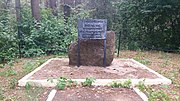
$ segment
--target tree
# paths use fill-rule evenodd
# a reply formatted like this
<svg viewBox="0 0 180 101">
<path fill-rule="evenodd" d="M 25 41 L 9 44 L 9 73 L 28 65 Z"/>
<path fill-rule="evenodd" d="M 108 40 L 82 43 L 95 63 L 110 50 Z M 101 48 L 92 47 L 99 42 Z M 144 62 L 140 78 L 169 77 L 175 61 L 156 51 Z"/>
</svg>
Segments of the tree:
<svg viewBox="0 0 180 101">
<path fill-rule="evenodd" d="M 21 5 L 20 0 L 15 0 L 16 13 L 16 17 L 18 25 L 18 37 L 20 41 L 19 42 L 19 54 L 21 58 L 21 50 L 22 44 L 21 46 L 22 38 L 20 37 L 22 37 L 21 33 L 20 29 L 21 30 L 20 26 L 21 20 L 21 16 L 20 11 L 21 13 L 20 8 L 21 10 Z"/>
<path fill-rule="evenodd" d="M 40 20 L 40 9 L 39 5 L 40 1 L 38 0 L 31 0 L 31 3 L 32 15 L 35 19 L 35 20 L 39 22 Z"/>
<path fill-rule="evenodd" d="M 21 5 L 20 4 L 20 0 L 15 0 L 16 13 L 17 21 L 18 22 L 22 21 L 21 20 L 20 9 Z"/>
<path fill-rule="evenodd" d="M 58 0 L 49 0 L 50 7 L 52 10 L 53 15 L 56 16 L 58 15 L 57 8 L 57 3 L 56 5 L 57 1 Z"/>
</svg>

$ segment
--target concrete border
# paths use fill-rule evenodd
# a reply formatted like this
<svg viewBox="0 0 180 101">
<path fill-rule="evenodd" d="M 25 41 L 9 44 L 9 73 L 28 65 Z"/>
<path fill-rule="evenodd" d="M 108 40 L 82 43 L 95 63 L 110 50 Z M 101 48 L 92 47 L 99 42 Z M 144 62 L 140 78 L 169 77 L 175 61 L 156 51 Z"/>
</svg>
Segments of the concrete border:
<svg viewBox="0 0 180 101">
<path fill-rule="evenodd" d="M 124 81 L 130 80 L 132 81 L 132 85 L 133 87 L 138 84 L 140 83 L 138 82 L 144 82 L 145 85 L 156 85 L 163 84 L 168 85 L 170 84 L 169 81 L 168 81 L 164 79 L 159 79 L 160 78 L 156 79 L 96 79 L 96 81 L 92 84 L 96 86 L 101 86 L 101 85 L 103 86 L 111 84 L 113 81 L 122 82 L 126 82 Z M 45 80 L 23 80 L 19 81 L 18 86 L 25 86 L 28 81 L 29 84 L 36 85 L 38 86 L 39 85 L 43 87 L 55 87 L 57 82 L 57 79 L 53 79 L 53 82 L 48 81 L 48 79 L 43 79 Z M 84 79 L 72 79 L 73 81 L 77 81 L 79 83 L 83 82 L 86 80 Z"/>
<path fill-rule="evenodd" d="M 134 91 L 140 96 L 143 101 L 148 101 L 148 97 L 142 92 L 137 88 L 133 88 Z"/>
<path fill-rule="evenodd" d="M 123 82 L 129 80 L 131 80 L 133 85 L 133 86 L 138 84 L 140 81 L 144 81 L 144 84 L 147 85 L 151 85 L 166 84 L 168 85 L 172 83 L 172 81 L 161 75 L 153 70 L 138 62 L 133 59 L 120 59 L 123 60 L 129 60 L 139 65 L 144 69 L 145 69 L 154 74 L 158 77 L 160 78 L 152 79 L 145 78 L 139 79 L 97 79 L 95 83 L 93 84 L 96 85 L 106 85 L 112 82 L 113 81 L 118 81 Z M 48 82 L 48 80 L 47 79 L 41 80 L 28 80 L 29 76 L 30 78 L 31 76 L 42 68 L 53 60 L 61 60 L 65 58 L 53 58 L 51 59 L 50 59 L 37 68 L 33 71 L 18 81 L 18 85 L 21 86 L 25 86 L 27 82 L 32 83 L 36 85 L 41 85 L 45 87 L 54 87 L 56 82 L 57 82 L 57 80 L 53 80 L 55 81 L 54 83 Z M 71 79 L 79 82 L 85 81 L 84 80 L 86 79 Z"/>
<path fill-rule="evenodd" d="M 148 97 L 142 92 L 137 88 L 133 88 L 133 89 L 138 96 L 144 101 L 148 101 Z M 53 101 L 54 98 L 57 92 L 58 91 L 54 89 L 52 91 L 51 89 L 50 95 L 49 93 L 48 97 L 46 101 Z"/>
<path fill-rule="evenodd" d="M 123 60 L 129 60 L 135 63 L 144 69 L 145 69 L 154 74 L 159 78 L 153 79 L 144 78 L 140 79 L 96 79 L 96 80 L 93 84 L 93 85 L 98 86 L 103 86 L 111 84 L 113 81 L 122 82 L 126 82 L 124 81 L 130 80 L 132 81 L 132 85 L 133 89 L 143 100 L 144 101 L 148 101 L 148 99 L 146 95 L 137 88 L 133 88 L 141 81 L 144 82 L 145 85 L 153 85 L 164 84 L 168 85 L 172 83 L 172 81 L 171 80 L 167 78 L 162 75 L 161 75 L 153 70 L 142 64 L 133 59 L 120 59 Z M 54 58 L 50 59 L 37 68 L 35 70 L 28 74 L 18 81 L 18 86 L 25 86 L 27 82 L 31 84 L 36 86 L 47 87 L 55 87 L 57 83 L 57 79 L 53 79 L 53 82 L 48 81 L 47 79 L 41 80 L 29 80 L 27 79 L 31 77 L 31 76 L 42 68 L 53 60 L 61 60 L 65 58 Z M 58 90 L 53 89 L 48 96 L 48 99 L 45 101 L 52 101 L 57 91 Z M 83 82 L 86 80 L 84 79 L 72 79 L 73 81 L 77 81 L 79 83 Z"/>
<path fill-rule="evenodd" d="M 51 89 L 50 95 L 49 93 L 48 97 L 46 101 L 52 101 L 56 94 L 57 90 L 53 89 L 52 91 Z"/>
</svg>

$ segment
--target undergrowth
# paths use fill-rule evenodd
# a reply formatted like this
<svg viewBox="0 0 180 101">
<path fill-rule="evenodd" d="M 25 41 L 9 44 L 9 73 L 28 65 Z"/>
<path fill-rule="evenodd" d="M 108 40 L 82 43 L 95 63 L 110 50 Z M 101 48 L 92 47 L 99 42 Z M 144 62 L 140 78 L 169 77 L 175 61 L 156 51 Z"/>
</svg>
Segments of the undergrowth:
<svg viewBox="0 0 180 101">
<path fill-rule="evenodd" d="M 124 82 L 113 81 L 110 85 L 111 87 L 116 88 L 130 88 L 132 83 L 131 80 L 128 80 Z"/>
<path fill-rule="evenodd" d="M 94 83 L 96 79 L 91 77 L 90 78 L 86 78 L 86 80 L 80 84 L 84 87 L 89 86 L 87 87 L 92 86 L 92 83 Z"/>
<path fill-rule="evenodd" d="M 141 91 L 147 95 L 148 97 L 148 101 L 170 101 L 170 99 L 168 95 L 167 94 L 166 95 L 164 91 L 160 90 L 155 90 L 151 87 L 149 86 L 145 86 L 144 82 L 139 82 L 139 84 L 137 86 L 140 90 Z"/>
</svg>

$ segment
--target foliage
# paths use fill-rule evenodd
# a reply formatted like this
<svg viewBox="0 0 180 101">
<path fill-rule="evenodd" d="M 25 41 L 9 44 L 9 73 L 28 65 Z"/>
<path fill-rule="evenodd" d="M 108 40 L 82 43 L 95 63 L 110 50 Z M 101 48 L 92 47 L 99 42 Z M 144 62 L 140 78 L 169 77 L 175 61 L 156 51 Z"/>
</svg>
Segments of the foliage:
<svg viewBox="0 0 180 101">
<path fill-rule="evenodd" d="M 3 93 L 4 93 L 1 86 L 0 87 L 0 100 L 3 100 L 5 97 Z"/>
<path fill-rule="evenodd" d="M 70 79 L 68 79 L 64 77 L 61 77 L 57 79 L 58 83 L 57 81 L 56 88 L 60 90 L 64 90 L 66 86 L 67 87 L 70 87 L 78 85 L 76 84 L 78 83 Z M 50 81 L 52 81 L 51 78 Z"/>
<path fill-rule="evenodd" d="M 151 86 L 146 86 L 145 87 L 144 82 L 139 82 L 139 84 L 137 86 L 140 90 L 141 91 L 145 93 L 145 95 L 146 93 L 148 97 L 148 101 L 158 101 L 156 100 L 165 101 L 170 101 L 170 99 L 168 95 L 166 94 L 161 90 L 155 90 L 150 87 Z"/>
<path fill-rule="evenodd" d="M 15 22 L 15 17 L 11 12 L 10 7 L 9 9 L 3 0 L 2 2 L 1 0 L 0 5 L 2 5 L 0 9 L 0 16 L 1 14 L 0 19 L 0 63 L 4 63 L 5 62 L 13 59 L 16 55 L 15 55 L 17 52 L 17 44 L 16 35 L 15 31 L 16 33 Z"/>
<path fill-rule="evenodd" d="M 6 76 L 7 77 L 17 75 L 17 72 L 15 70 L 11 69 L 8 69 L 2 72 L 0 72 L 0 76 Z"/>
<path fill-rule="evenodd" d="M 12 78 L 11 80 L 10 78 L 9 85 L 10 90 L 11 89 L 15 89 L 16 85 L 17 87 L 18 81 L 16 78 Z"/>
<path fill-rule="evenodd" d="M 66 83 L 67 79 L 62 77 L 61 76 L 58 80 L 58 82 L 56 86 L 57 89 L 64 90 L 66 86 Z"/>
<path fill-rule="evenodd" d="M 39 22 L 35 21 L 32 17 L 30 4 L 26 1 L 21 1 L 21 14 L 22 18 L 20 23 L 16 22 L 15 15 L 14 3 L 9 0 L 1 0 L 0 3 L 0 64 L 11 60 L 19 56 L 20 49 L 23 57 L 32 57 L 44 55 L 54 54 L 58 54 L 67 53 L 68 47 L 71 43 L 77 39 L 77 19 L 82 18 L 87 18 L 108 19 L 108 30 L 115 30 L 117 37 L 117 41 L 120 40 L 121 49 L 132 49 L 130 50 L 146 49 L 150 50 L 152 49 L 173 52 L 171 51 L 179 52 L 180 44 L 180 10 L 180 0 L 89 0 L 79 5 L 71 7 L 71 14 L 67 21 L 64 20 L 64 16 L 61 7 L 58 7 L 59 10 L 57 16 L 52 15 L 52 10 L 41 5 L 41 19 Z M 19 29 L 19 34 L 17 30 L 17 29 Z M 117 47 L 120 44 L 116 44 Z"/>
<path fill-rule="evenodd" d="M 91 77 L 90 78 L 86 78 L 86 80 L 80 84 L 84 87 L 89 86 L 87 87 L 92 86 L 93 81 L 94 83 L 96 79 Z"/>
<path fill-rule="evenodd" d="M 27 97 L 28 101 L 38 101 L 38 96 L 43 92 L 43 88 L 42 87 L 34 86 L 35 87 L 31 86 L 31 85 L 28 81 L 25 86 L 25 90 L 26 92 L 25 93 Z"/>
<path fill-rule="evenodd" d="M 114 88 L 121 88 L 119 87 L 126 88 L 130 88 L 132 83 L 131 80 L 126 80 L 128 81 L 121 82 L 113 81 L 111 85 L 110 86 Z"/>
<path fill-rule="evenodd" d="M 145 65 L 149 65 L 151 62 L 150 60 L 144 57 L 144 53 L 143 55 L 141 51 L 140 53 L 138 53 L 136 57 L 132 58 L 135 60 Z"/>
<path fill-rule="evenodd" d="M 167 51 L 177 51 L 179 47 L 180 41 L 179 42 L 180 34 L 179 36 L 180 29 L 179 31 L 180 26 L 179 21 L 180 23 L 180 16 L 179 18 L 180 13 L 178 9 L 180 8 L 180 1 L 178 0 L 126 0 L 121 2 L 113 4 L 116 10 L 116 13 L 114 23 L 115 29 L 121 29 L 121 46 L 128 49 L 139 49 L 137 48 L 146 49 L 153 49 Z"/>
</svg>

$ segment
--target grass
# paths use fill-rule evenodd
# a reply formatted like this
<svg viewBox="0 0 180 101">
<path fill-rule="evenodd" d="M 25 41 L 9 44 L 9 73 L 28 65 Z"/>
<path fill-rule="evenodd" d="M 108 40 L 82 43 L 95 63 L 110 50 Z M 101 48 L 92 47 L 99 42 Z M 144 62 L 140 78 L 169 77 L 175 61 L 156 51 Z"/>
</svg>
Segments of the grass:
<svg viewBox="0 0 180 101">
<path fill-rule="evenodd" d="M 32 86 L 28 83 L 26 83 L 25 88 L 25 93 L 26 97 L 28 100 L 29 101 L 38 101 L 38 96 L 42 93 L 44 89 L 42 87 L 36 86 Z"/>
<path fill-rule="evenodd" d="M 27 101 L 35 97 L 32 96 L 38 95 L 40 95 L 34 92 L 33 93 L 33 89 L 38 89 L 35 91 L 38 91 L 40 93 L 41 90 L 43 93 L 43 90 L 39 88 L 31 88 L 31 90 L 27 91 L 25 88 L 21 87 L 17 87 L 17 81 L 27 74 L 32 71 L 43 63 L 48 59 L 54 57 L 58 57 L 56 56 L 48 56 L 44 57 L 32 58 L 27 58 L 17 59 L 6 64 L 0 64 L 0 66 L 3 66 L 3 68 L 0 68 L 0 101 L 4 101 L 2 100 L 9 101 Z M 37 99 L 32 99 L 35 100 Z"/>
<path fill-rule="evenodd" d="M 170 101 L 170 98 L 164 91 L 160 90 L 156 90 L 154 89 L 150 86 L 145 86 L 143 82 L 138 82 L 140 83 L 136 86 L 140 89 L 140 91 L 144 92 L 147 96 L 148 97 L 148 101 Z M 165 85 L 164 87 L 168 88 L 169 87 Z"/>
<path fill-rule="evenodd" d="M 128 80 L 123 82 L 113 81 L 110 85 L 111 87 L 116 88 L 130 88 L 132 84 L 131 80 Z"/>
<path fill-rule="evenodd" d="M 3 93 L 4 93 L 4 92 L 1 86 L 0 87 L 0 100 L 3 100 L 5 97 Z"/>
<path fill-rule="evenodd" d="M 120 58 L 133 58 L 138 61 L 144 64 L 150 68 L 158 72 L 163 75 L 172 80 L 173 84 L 169 85 L 164 85 L 150 86 L 150 88 L 154 90 L 152 91 L 157 91 L 156 93 L 152 93 L 151 95 L 153 99 L 158 99 L 157 96 L 163 97 L 167 97 L 164 95 L 168 95 L 170 99 L 170 101 L 180 101 L 180 54 L 167 53 L 163 52 L 152 51 L 146 52 L 148 51 L 121 51 L 120 54 Z M 30 87 L 29 91 L 25 88 L 21 87 L 17 87 L 17 81 L 27 74 L 32 71 L 48 59 L 52 57 L 58 57 L 56 56 L 47 56 L 49 57 L 30 58 L 26 58 L 18 59 L 9 63 L 4 65 L 0 63 L 0 101 L 3 99 L 5 100 L 8 99 L 12 99 L 15 101 L 28 101 L 28 99 L 35 98 L 37 99 L 38 95 L 46 90 L 46 88 L 36 88 Z M 34 92 L 33 91 L 33 90 L 38 92 L 38 93 Z"/>
<path fill-rule="evenodd" d="M 8 77 L 11 76 L 17 75 L 17 72 L 15 70 L 11 69 L 8 69 L 2 72 L 0 72 L 0 76 Z"/>
<path fill-rule="evenodd" d="M 134 58 L 138 61 L 139 58 L 140 62 L 146 59 L 147 59 L 151 62 L 149 64 L 145 63 L 147 67 L 148 67 L 156 71 L 166 77 L 172 80 L 173 83 L 170 85 L 160 85 L 152 86 L 150 87 L 156 91 L 159 91 L 159 93 L 162 93 L 163 90 L 164 94 L 168 95 L 170 99 L 170 101 L 180 101 L 180 54 L 171 53 L 167 53 L 159 51 L 125 51 L 121 51 L 120 58 Z M 151 94 L 154 95 L 159 95 L 157 94 Z M 157 99 L 159 98 L 155 98 L 153 99 Z"/>
</svg>

